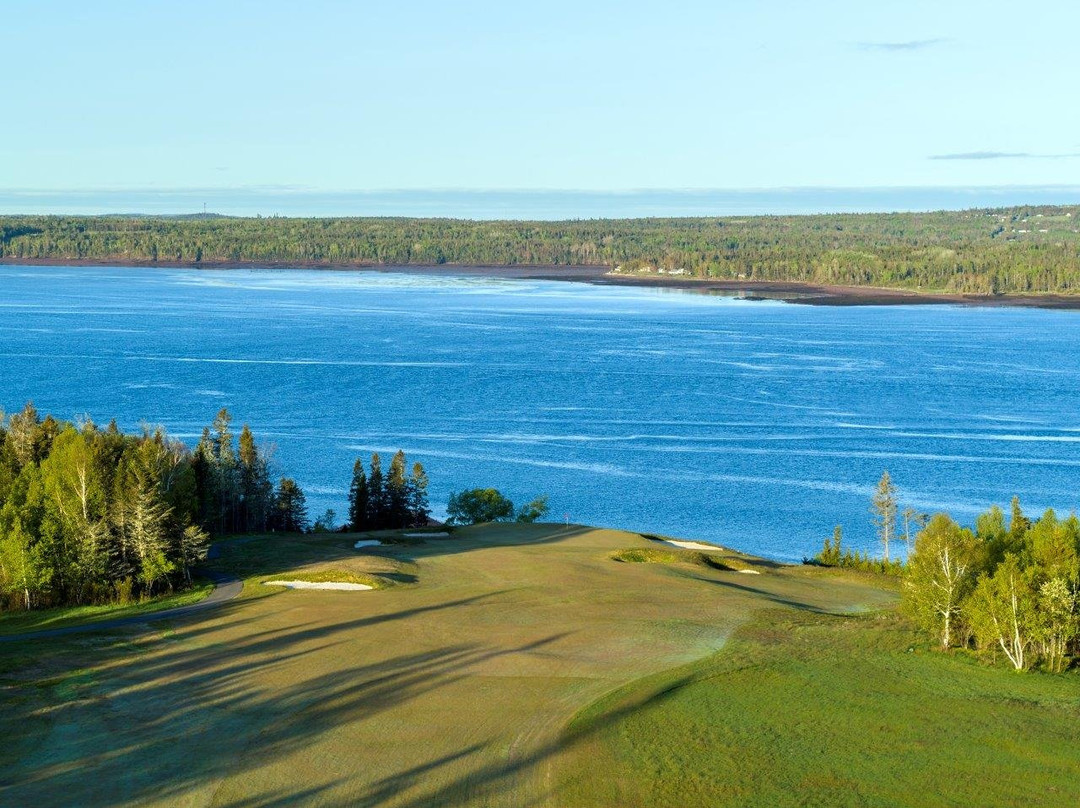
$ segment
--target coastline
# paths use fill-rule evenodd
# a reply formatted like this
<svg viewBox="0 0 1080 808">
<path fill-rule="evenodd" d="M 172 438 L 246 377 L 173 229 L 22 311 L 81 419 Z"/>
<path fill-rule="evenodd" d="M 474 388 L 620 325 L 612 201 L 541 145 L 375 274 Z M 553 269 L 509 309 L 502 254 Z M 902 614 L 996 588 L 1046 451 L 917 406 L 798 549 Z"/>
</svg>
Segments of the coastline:
<svg viewBox="0 0 1080 808">
<path fill-rule="evenodd" d="M 598 285 L 674 289 L 691 292 L 739 297 L 749 300 L 778 300 L 796 304 L 826 306 L 956 305 L 971 307 L 1009 307 L 1072 310 L 1080 309 L 1080 295 L 1045 294 L 1015 295 L 983 295 L 940 292 L 926 292 L 882 287 L 829 285 L 806 282 L 703 279 L 652 275 L 622 275 L 612 273 L 608 266 L 530 265 L 397 265 L 300 261 L 219 261 L 185 262 L 112 259 L 46 259 L 1 257 L 0 266 L 35 266 L 239 270 L 280 269 L 312 269 L 433 275 L 448 274 L 507 279 L 564 281 Z"/>
</svg>

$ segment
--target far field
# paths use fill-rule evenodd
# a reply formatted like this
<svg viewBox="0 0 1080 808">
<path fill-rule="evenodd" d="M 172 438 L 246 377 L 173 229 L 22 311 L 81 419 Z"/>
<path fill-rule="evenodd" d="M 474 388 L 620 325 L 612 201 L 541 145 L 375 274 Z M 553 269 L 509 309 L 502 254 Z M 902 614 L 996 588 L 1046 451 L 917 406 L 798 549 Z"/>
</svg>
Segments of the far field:
<svg viewBox="0 0 1080 808">
<path fill-rule="evenodd" d="M 998 805 L 1061 806 L 1080 804 L 1080 675 L 1014 675 L 961 656 L 932 653 L 895 613 L 896 587 L 867 575 L 777 565 L 724 552 L 679 550 L 631 533 L 560 525 L 491 525 L 457 531 L 453 536 L 354 550 L 355 535 L 240 538 L 225 544 L 213 567 L 245 578 L 241 597 L 204 614 L 105 632 L 0 643 L 0 805 L 372 806 L 450 806 Z M 261 580 L 299 578 L 364 580 L 380 588 L 366 592 L 290 591 L 263 586 Z"/>
</svg>

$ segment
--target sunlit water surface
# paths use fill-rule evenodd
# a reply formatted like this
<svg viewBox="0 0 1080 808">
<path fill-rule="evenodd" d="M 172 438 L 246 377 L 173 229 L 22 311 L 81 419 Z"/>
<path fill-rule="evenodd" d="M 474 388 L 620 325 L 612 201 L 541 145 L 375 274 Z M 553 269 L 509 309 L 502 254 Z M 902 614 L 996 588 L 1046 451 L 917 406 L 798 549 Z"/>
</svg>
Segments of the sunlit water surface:
<svg viewBox="0 0 1080 808">
<path fill-rule="evenodd" d="M 1030 510 L 1074 508 L 1080 471 L 1080 313 L 944 307 L 813 307 L 686 293 L 534 281 L 330 271 L 215 271 L 0 267 L 0 404 L 10 412 L 32 398 L 40 410 L 64 417 L 161 425 L 190 443 L 222 406 L 276 447 L 277 465 L 305 487 L 312 516 L 331 506 L 343 514 L 353 458 L 402 448 L 428 468 L 436 513 L 453 489 L 495 485 L 517 501 L 549 493 L 554 518 L 709 540 L 789 561 L 813 553 L 838 522 L 854 546 L 871 544 L 869 497 L 884 468 L 890 470 L 905 503 L 923 511 L 947 510 L 963 519 L 1016 493 Z"/>
</svg>

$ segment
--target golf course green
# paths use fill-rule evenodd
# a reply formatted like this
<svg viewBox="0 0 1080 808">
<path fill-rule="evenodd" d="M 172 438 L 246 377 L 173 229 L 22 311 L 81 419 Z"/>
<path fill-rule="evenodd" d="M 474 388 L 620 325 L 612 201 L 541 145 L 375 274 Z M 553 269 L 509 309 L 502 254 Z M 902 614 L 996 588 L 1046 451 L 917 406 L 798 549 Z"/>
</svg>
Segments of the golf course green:
<svg viewBox="0 0 1080 808">
<path fill-rule="evenodd" d="M 960 654 L 934 653 L 896 612 L 896 583 L 870 574 L 778 564 L 718 549 L 684 548 L 622 531 L 547 524 L 491 524 L 436 535 L 348 534 L 280 535 L 224 541 L 208 569 L 244 580 L 240 596 L 201 612 L 97 631 L 0 643 L 1 805 L 278 806 L 567 806 L 1000 805 L 1063 806 L 1080 804 L 1080 678 L 1074 674 L 1017 676 Z M 264 584 L 273 580 L 360 583 L 371 590 L 288 589 Z M 355 548 L 362 539 L 392 542 Z"/>
</svg>

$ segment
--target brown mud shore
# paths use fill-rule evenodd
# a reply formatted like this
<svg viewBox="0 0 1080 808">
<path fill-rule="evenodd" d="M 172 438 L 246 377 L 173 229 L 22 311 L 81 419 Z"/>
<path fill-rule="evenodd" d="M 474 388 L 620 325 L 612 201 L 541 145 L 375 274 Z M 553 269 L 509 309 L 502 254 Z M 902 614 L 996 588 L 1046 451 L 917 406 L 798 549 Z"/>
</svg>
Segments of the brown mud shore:
<svg viewBox="0 0 1080 808">
<path fill-rule="evenodd" d="M 1019 307 L 1057 309 L 1080 309 L 1080 295 L 1033 294 L 1029 295 L 986 295 L 922 292 L 900 289 L 823 285 L 799 282 L 706 280 L 655 275 L 614 275 L 607 266 L 510 266 L 458 265 L 454 264 L 422 265 L 335 264 L 324 262 L 271 261 L 249 262 L 182 262 L 125 260 L 0 258 L 0 265 L 43 266 L 130 267 L 191 269 L 322 269 L 348 271 L 367 271 L 433 275 L 448 274 L 496 278 L 569 281 L 603 285 L 675 289 L 683 291 L 739 297 L 750 300 L 779 300 L 803 305 L 860 306 L 910 305 L 953 305 L 991 307 Z"/>
</svg>

